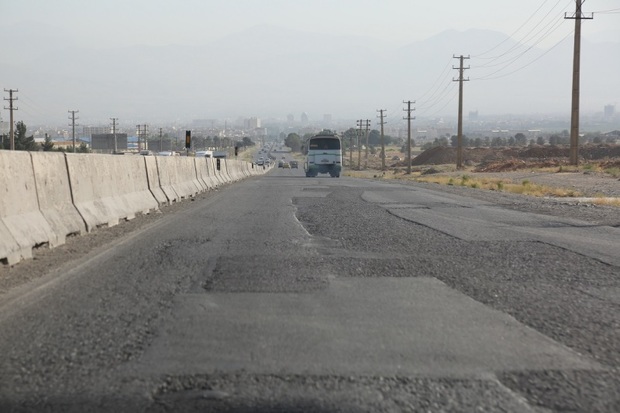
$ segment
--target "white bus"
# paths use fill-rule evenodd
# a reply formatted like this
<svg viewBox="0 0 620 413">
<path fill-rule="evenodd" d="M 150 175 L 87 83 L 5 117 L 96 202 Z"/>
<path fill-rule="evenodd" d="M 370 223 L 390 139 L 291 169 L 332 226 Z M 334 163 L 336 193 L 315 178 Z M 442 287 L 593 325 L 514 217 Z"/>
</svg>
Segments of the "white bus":
<svg viewBox="0 0 620 413">
<path fill-rule="evenodd" d="M 315 177 L 319 174 L 328 174 L 332 177 L 340 177 L 342 169 L 342 149 L 340 137 L 334 132 L 328 130 L 324 130 L 318 134 L 308 139 L 305 143 L 302 149 L 306 155 L 306 159 L 304 166 L 306 177 Z"/>
</svg>

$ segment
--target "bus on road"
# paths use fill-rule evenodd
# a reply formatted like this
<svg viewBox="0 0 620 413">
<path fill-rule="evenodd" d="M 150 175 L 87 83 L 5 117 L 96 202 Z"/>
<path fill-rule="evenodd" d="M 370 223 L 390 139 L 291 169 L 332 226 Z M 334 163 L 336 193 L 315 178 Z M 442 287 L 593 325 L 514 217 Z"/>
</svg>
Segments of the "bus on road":
<svg viewBox="0 0 620 413">
<path fill-rule="evenodd" d="M 342 152 L 341 139 L 336 133 L 329 130 L 325 130 L 308 139 L 305 143 L 302 149 L 306 155 L 306 159 L 304 166 L 306 177 L 315 177 L 319 174 L 328 174 L 332 177 L 339 177 L 342 170 Z"/>
</svg>

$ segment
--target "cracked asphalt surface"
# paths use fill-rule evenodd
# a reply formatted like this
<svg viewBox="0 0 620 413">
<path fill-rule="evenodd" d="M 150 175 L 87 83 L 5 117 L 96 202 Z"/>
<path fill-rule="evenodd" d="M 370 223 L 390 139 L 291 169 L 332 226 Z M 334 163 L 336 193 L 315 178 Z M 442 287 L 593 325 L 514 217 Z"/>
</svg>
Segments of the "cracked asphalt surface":
<svg viewBox="0 0 620 413">
<path fill-rule="evenodd" d="M 118 411 L 331 412 L 412 411 L 620 412 L 620 370 L 619 267 L 568 249 L 535 240 L 467 241 L 392 214 L 383 204 L 364 200 L 364 192 L 418 191 L 422 200 L 426 192 L 451 200 L 473 200 L 511 211 L 575 219 L 597 226 L 619 227 L 620 217 L 613 207 L 571 205 L 501 193 L 435 185 L 324 178 L 306 179 L 289 170 L 275 170 L 265 177 L 245 181 L 110 228 L 102 228 L 55 249 L 37 251 L 33 260 L 0 269 L 0 411 Z M 318 373 L 252 371 L 251 365 L 230 371 L 216 371 L 201 365 L 181 365 L 180 372 L 145 374 L 144 363 L 152 367 L 166 332 L 180 321 L 179 305 L 188 297 L 208 297 L 212 294 L 263 294 L 273 298 L 329 292 L 334 280 L 383 279 L 435 279 L 487 308 L 503 313 L 600 368 L 511 369 L 464 377 L 386 374 L 331 373 L 319 366 Z M 228 344 L 233 354 L 237 344 Z"/>
</svg>

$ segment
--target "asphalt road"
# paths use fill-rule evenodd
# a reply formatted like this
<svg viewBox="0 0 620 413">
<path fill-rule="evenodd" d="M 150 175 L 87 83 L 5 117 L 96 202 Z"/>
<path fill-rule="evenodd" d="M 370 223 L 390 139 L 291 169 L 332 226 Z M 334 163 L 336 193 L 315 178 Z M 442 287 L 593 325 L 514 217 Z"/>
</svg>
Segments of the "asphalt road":
<svg viewBox="0 0 620 413">
<path fill-rule="evenodd" d="M 426 186 L 329 177 L 305 178 L 301 169 L 274 169 L 269 174 L 237 183 L 139 223 L 140 218 L 101 244 L 73 254 L 66 249 L 52 252 L 53 264 L 36 266 L 39 275 L 1 291 L 0 306 L 0 411 L 379 412 L 620 412 L 620 228 L 572 218 L 520 211 L 495 202 L 430 189 Z"/>
</svg>

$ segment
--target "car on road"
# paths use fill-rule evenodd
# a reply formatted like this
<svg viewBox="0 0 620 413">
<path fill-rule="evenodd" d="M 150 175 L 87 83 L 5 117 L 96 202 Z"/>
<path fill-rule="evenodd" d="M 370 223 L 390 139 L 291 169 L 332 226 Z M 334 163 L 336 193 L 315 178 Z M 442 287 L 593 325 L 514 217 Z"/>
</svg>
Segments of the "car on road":
<svg viewBox="0 0 620 413">
<path fill-rule="evenodd" d="M 292 160 L 291 162 L 290 160 L 290 164 L 289 162 L 291 168 L 293 168 L 297 169 L 299 164 L 298 165 L 298 161 L 294 160 Z"/>
<path fill-rule="evenodd" d="M 291 167 L 289 163 L 289 162 L 284 161 L 282 167 L 282 168 L 286 168 L 285 169 L 287 168 L 290 169 Z"/>
</svg>

